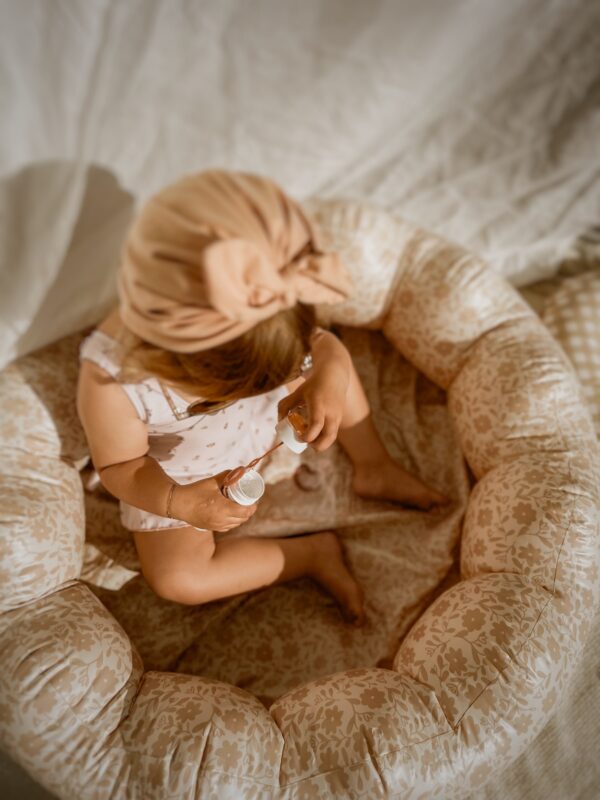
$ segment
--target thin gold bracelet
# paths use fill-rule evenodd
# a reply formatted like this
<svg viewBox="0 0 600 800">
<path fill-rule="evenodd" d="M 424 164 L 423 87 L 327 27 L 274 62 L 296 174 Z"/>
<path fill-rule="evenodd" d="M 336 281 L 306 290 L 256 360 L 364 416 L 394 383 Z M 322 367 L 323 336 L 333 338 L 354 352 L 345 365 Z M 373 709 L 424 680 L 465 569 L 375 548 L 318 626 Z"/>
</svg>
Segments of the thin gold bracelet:
<svg viewBox="0 0 600 800">
<path fill-rule="evenodd" d="M 174 519 L 171 514 L 171 503 L 175 488 L 177 483 L 173 482 L 170 487 L 167 499 L 166 510 L 166 516 L 169 518 Z"/>
</svg>

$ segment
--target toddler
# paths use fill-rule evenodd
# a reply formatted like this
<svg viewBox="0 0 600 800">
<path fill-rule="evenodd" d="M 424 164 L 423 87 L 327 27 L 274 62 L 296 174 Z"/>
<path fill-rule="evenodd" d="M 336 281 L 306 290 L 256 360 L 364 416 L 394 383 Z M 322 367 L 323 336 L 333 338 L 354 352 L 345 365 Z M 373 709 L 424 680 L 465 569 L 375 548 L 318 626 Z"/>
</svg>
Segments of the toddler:
<svg viewBox="0 0 600 800">
<path fill-rule="evenodd" d="M 312 577 L 335 597 L 346 620 L 360 626 L 364 622 L 363 592 L 346 565 L 340 540 L 330 531 L 285 538 L 214 538 L 214 532 L 227 532 L 248 520 L 257 506 L 240 506 L 223 495 L 223 482 L 228 471 L 267 451 L 275 442 L 276 421 L 300 404 L 306 408 L 309 423 L 303 438 L 318 452 L 339 441 L 353 463 L 353 489 L 365 498 L 385 498 L 425 510 L 447 499 L 403 470 L 387 453 L 374 427 L 368 402 L 348 352 L 336 336 L 315 325 L 314 303 L 336 303 L 350 295 L 352 285 L 338 254 L 321 252 L 316 227 L 299 206 L 271 180 L 254 174 L 216 169 L 189 175 L 150 198 L 132 225 L 124 244 L 118 279 L 119 306 L 81 343 L 77 406 L 95 467 L 105 488 L 120 500 L 121 523 L 132 532 L 145 580 L 159 596 L 181 603 L 198 604 L 305 576 Z"/>
</svg>

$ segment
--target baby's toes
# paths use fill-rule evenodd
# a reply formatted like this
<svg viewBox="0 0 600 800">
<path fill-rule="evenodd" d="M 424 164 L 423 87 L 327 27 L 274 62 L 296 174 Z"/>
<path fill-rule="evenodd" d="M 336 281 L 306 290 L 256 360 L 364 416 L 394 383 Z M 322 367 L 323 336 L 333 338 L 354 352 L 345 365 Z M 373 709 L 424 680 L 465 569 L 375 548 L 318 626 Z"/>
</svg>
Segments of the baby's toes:
<svg viewBox="0 0 600 800">
<path fill-rule="evenodd" d="M 422 510 L 428 511 L 434 508 L 446 506 L 449 502 L 448 498 L 436 491 L 429 488 L 428 490 L 421 492 L 414 497 L 414 505 Z"/>
<path fill-rule="evenodd" d="M 434 503 L 435 505 L 444 506 L 448 505 L 450 503 L 450 499 L 444 495 L 434 490 L 432 492 Z"/>
<path fill-rule="evenodd" d="M 346 605 L 342 612 L 345 620 L 356 627 L 362 627 L 366 620 L 362 592 L 360 592 Z"/>
<path fill-rule="evenodd" d="M 360 584 L 353 578 L 352 578 L 345 587 L 344 595 L 338 599 L 341 612 L 345 621 L 359 628 L 365 621 L 364 598 L 364 592 Z"/>
</svg>

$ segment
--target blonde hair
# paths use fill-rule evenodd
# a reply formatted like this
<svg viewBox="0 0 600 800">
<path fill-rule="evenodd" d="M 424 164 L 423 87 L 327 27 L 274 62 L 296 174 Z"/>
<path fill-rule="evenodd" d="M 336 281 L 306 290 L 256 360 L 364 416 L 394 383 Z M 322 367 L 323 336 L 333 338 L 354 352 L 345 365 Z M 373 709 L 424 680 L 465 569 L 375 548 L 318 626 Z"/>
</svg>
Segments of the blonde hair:
<svg viewBox="0 0 600 800">
<path fill-rule="evenodd" d="M 256 325 L 250 330 L 231 341 L 207 350 L 190 353 L 177 353 L 152 345 L 124 328 L 117 337 L 124 349 L 118 380 L 127 383 L 138 382 L 148 377 L 156 377 L 169 385 L 202 398 L 202 402 L 193 404 L 192 413 L 205 413 L 228 405 L 236 400 L 264 393 L 288 382 L 298 375 L 305 355 L 310 352 L 310 340 L 316 326 L 316 316 L 313 306 L 298 302 L 294 307 L 283 310 Z"/>
</svg>

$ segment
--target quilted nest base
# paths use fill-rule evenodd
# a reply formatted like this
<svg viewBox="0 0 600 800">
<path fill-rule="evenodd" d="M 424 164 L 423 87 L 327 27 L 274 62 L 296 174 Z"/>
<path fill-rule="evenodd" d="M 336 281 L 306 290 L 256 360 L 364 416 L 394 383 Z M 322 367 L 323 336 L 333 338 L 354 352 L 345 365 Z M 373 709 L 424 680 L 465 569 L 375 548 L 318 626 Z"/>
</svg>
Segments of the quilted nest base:
<svg viewBox="0 0 600 800">
<path fill-rule="evenodd" d="M 141 575 L 132 537 L 120 524 L 117 501 L 102 491 L 86 492 L 87 545 L 83 577 L 125 629 L 142 655 L 146 669 L 183 672 L 221 680 L 252 692 L 267 705 L 287 691 L 316 678 L 353 667 L 389 665 L 403 637 L 435 596 L 457 579 L 457 543 L 469 488 L 468 472 L 449 420 L 445 394 L 402 358 L 380 332 L 340 327 L 339 335 L 350 350 L 371 404 L 376 424 L 391 454 L 406 467 L 454 499 L 449 512 L 426 513 L 405 509 L 393 503 L 363 500 L 353 492 L 351 462 L 337 443 L 322 454 L 309 449 L 298 459 L 311 466 L 320 479 L 317 490 L 302 491 L 291 476 L 268 486 L 254 517 L 227 536 L 290 536 L 334 527 L 343 541 L 347 560 L 366 593 L 367 624 L 356 630 L 344 622 L 334 600 L 308 577 L 193 608 L 162 600 L 152 592 Z"/>
</svg>

